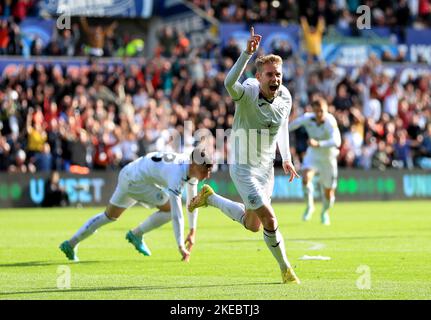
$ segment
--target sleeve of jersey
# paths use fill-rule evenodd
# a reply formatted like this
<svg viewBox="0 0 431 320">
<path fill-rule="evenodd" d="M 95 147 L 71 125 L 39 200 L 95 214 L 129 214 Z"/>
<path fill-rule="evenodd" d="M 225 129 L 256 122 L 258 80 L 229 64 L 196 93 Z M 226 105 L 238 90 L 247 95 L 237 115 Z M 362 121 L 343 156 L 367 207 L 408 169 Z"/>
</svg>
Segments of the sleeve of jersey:
<svg viewBox="0 0 431 320">
<path fill-rule="evenodd" d="M 331 138 L 327 140 L 325 140 L 319 141 L 319 146 L 324 148 L 335 147 L 339 148 L 341 144 L 341 135 L 339 130 L 335 118 L 331 123 L 330 130 L 330 134 Z"/>
<path fill-rule="evenodd" d="M 195 184 L 187 183 L 187 190 L 186 188 L 187 196 L 187 207 L 190 202 L 197 194 L 197 184 Z M 191 229 L 195 229 L 196 231 L 198 214 L 198 209 L 196 209 L 192 212 L 189 212 L 187 208 L 189 227 Z"/>
<path fill-rule="evenodd" d="M 245 92 L 244 86 L 239 82 L 239 78 L 240 78 L 251 56 L 245 52 L 242 52 L 240 56 L 236 62 L 228 73 L 225 79 L 224 84 L 229 94 L 235 102 L 241 99 Z"/>
<path fill-rule="evenodd" d="M 305 121 L 305 116 L 303 115 L 295 119 L 289 123 L 289 131 L 291 132 L 296 130 L 302 126 L 304 125 Z"/>
<path fill-rule="evenodd" d="M 283 161 L 291 161 L 290 145 L 289 140 L 289 131 L 288 118 L 286 118 L 280 129 L 279 135 L 277 141 L 280 153 Z"/>
<path fill-rule="evenodd" d="M 174 232 L 176 241 L 178 246 L 184 246 L 184 220 L 182 210 L 182 206 L 181 199 L 180 195 L 175 195 L 171 193 L 170 194 L 170 199 L 171 213 Z"/>
</svg>

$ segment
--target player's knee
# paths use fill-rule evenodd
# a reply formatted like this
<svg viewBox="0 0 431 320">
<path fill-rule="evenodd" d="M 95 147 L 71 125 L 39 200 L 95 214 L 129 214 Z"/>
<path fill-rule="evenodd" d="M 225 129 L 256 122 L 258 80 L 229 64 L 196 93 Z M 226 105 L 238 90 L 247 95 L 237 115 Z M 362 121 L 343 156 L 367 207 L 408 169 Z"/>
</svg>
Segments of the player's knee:
<svg viewBox="0 0 431 320">
<path fill-rule="evenodd" d="M 246 229 L 254 233 L 256 233 L 260 231 L 260 224 L 253 224 L 251 225 L 246 225 Z"/>
<path fill-rule="evenodd" d="M 165 212 L 170 212 L 171 210 L 169 201 L 166 202 L 166 203 L 162 205 L 157 207 L 160 211 Z"/>
<path fill-rule="evenodd" d="M 265 221 L 265 225 L 264 226 L 266 230 L 268 230 L 273 231 L 277 229 L 278 225 L 277 220 L 275 219 L 269 219 Z"/>
<path fill-rule="evenodd" d="M 262 223 L 265 229 L 268 230 L 272 231 L 276 229 L 278 227 L 278 223 L 276 217 L 273 215 L 270 215 L 262 217 Z"/>
<path fill-rule="evenodd" d="M 105 215 L 110 219 L 115 221 L 116 220 L 117 220 L 126 209 L 125 208 L 121 208 L 113 205 L 108 205 L 108 206 L 105 210 Z"/>
</svg>

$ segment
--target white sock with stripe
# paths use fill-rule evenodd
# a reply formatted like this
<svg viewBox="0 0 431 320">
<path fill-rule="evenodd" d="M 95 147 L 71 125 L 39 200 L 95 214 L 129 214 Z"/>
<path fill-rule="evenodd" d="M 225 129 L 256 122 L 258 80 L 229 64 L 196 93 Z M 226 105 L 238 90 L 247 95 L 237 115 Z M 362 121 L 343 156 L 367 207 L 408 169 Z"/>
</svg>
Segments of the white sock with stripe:
<svg viewBox="0 0 431 320">
<path fill-rule="evenodd" d="M 171 220 L 171 216 L 170 212 L 164 212 L 158 211 L 150 215 L 147 219 L 134 229 L 132 231 L 133 234 L 138 237 L 142 237 L 143 235 L 144 234 L 150 232 L 150 231 L 160 227 L 165 224 Z"/>
<path fill-rule="evenodd" d="M 281 270 L 284 271 L 291 267 L 286 254 L 285 250 L 285 246 L 283 237 L 277 227 L 276 231 L 271 231 L 264 229 L 263 233 L 265 242 L 273 255 L 277 261 L 279 265 Z"/>
<path fill-rule="evenodd" d="M 219 209 L 226 215 L 233 220 L 238 222 L 243 225 L 244 225 L 245 210 L 245 206 L 241 203 L 235 202 L 216 194 L 210 195 L 207 200 L 208 204 Z"/>
<path fill-rule="evenodd" d="M 109 223 L 116 221 L 109 218 L 107 216 L 105 212 L 103 212 L 89 219 L 75 234 L 69 241 L 70 245 L 74 247 L 80 242 L 92 235 L 94 233 L 101 227 Z"/>
</svg>

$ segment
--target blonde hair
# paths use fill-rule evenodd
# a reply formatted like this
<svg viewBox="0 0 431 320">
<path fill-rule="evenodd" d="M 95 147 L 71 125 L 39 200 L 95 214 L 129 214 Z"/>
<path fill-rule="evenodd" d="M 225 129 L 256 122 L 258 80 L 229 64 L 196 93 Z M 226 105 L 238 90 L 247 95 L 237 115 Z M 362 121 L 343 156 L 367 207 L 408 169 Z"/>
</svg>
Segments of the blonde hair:
<svg viewBox="0 0 431 320">
<path fill-rule="evenodd" d="M 283 61 L 282 62 L 282 58 L 278 55 L 271 54 L 269 55 L 261 56 L 256 59 L 255 64 L 257 71 L 257 72 L 261 72 L 264 65 L 268 63 L 276 64 L 277 65 L 281 65 Z"/>
</svg>

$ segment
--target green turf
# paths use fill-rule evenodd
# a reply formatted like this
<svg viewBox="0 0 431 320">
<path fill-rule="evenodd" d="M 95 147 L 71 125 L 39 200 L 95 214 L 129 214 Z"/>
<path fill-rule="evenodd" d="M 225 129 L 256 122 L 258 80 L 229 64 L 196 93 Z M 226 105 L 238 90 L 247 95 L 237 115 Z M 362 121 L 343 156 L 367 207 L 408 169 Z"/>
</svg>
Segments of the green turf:
<svg viewBox="0 0 431 320">
<path fill-rule="evenodd" d="M 431 202 L 417 202 L 337 203 L 333 211 L 333 226 L 320 226 L 318 213 L 309 223 L 300 222 L 303 204 L 276 204 L 275 208 L 286 242 L 288 257 L 302 281 L 302 285 L 282 285 L 278 267 L 262 239 L 262 233 L 250 233 L 214 209 L 201 209 L 196 245 L 189 263 L 181 263 L 170 224 L 148 234 L 147 242 L 154 255 L 150 257 L 141 256 L 124 239 L 126 231 L 146 218 L 152 211 L 138 207 L 131 209 L 116 223 L 107 226 L 81 244 L 79 250 L 80 263 L 69 263 L 58 249 L 58 245 L 72 234 L 91 216 L 101 211 L 100 209 L 1 209 L 0 214 L 0 299 L 236 299 L 431 299 Z M 357 286 L 358 278 L 367 276 L 356 272 L 361 265 L 370 270 L 371 289 L 361 289 Z M 57 283 L 62 284 L 62 266 L 70 267 L 71 274 L 71 289 L 57 289 Z M 297 259 L 304 255 L 320 255 L 332 257 L 331 261 L 304 261 Z"/>
</svg>

